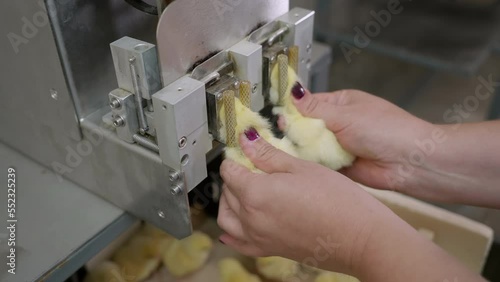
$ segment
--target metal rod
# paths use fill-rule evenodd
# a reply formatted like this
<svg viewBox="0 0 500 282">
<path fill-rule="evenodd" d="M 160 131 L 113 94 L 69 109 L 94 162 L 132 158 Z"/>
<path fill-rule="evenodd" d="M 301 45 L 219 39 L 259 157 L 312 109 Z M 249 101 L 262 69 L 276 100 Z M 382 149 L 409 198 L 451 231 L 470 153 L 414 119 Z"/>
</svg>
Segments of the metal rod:
<svg viewBox="0 0 500 282">
<path fill-rule="evenodd" d="M 268 39 L 267 40 L 267 44 L 268 46 L 272 46 L 275 43 L 276 39 L 288 31 L 290 29 L 286 26 L 285 26 L 283 27 L 282 27 L 270 35 Z"/>
<path fill-rule="evenodd" d="M 158 145 L 149 139 L 143 136 L 136 134 L 134 135 L 133 136 L 133 140 L 138 144 L 148 149 L 157 153 L 160 151 Z"/>
<path fill-rule="evenodd" d="M 136 62 L 136 58 L 134 57 L 129 59 L 129 63 L 131 72 L 132 79 L 136 102 L 138 119 L 139 123 L 139 129 L 141 134 L 144 135 L 149 129 L 144 112 L 144 108 L 142 100 L 142 94 L 140 90 L 137 74 L 135 63 Z"/>
<path fill-rule="evenodd" d="M 154 108 L 153 105 L 152 100 L 147 100 L 147 108 L 149 112 L 154 112 Z"/>
<path fill-rule="evenodd" d="M 286 93 L 287 91 L 289 82 L 288 81 L 288 56 L 283 54 L 279 54 L 281 55 L 278 55 L 278 60 L 279 82 L 279 103 L 280 105 L 284 105 Z"/>
</svg>

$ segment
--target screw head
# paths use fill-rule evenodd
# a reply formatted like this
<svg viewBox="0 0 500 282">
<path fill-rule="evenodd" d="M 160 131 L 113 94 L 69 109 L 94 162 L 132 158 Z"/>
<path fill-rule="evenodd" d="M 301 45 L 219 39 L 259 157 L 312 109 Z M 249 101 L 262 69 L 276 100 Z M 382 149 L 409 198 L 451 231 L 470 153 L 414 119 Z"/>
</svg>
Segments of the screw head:
<svg viewBox="0 0 500 282">
<path fill-rule="evenodd" d="M 258 84 L 254 84 L 252 87 L 252 93 L 256 93 L 258 89 Z"/>
<path fill-rule="evenodd" d="M 55 99 L 53 100 L 58 100 L 58 92 L 54 89 L 50 89 L 50 94 L 51 98 Z"/>
<path fill-rule="evenodd" d="M 140 127 L 139 132 L 141 135 L 145 135 L 147 130 L 148 129 L 141 128 Z"/>
<path fill-rule="evenodd" d="M 165 218 L 165 213 L 163 211 L 159 210 L 158 211 L 158 216 L 162 218 Z"/>
<path fill-rule="evenodd" d="M 125 119 L 124 121 L 123 117 L 119 116 L 115 116 L 113 120 L 113 126 L 116 128 L 121 127 L 125 125 Z"/>
<path fill-rule="evenodd" d="M 185 147 L 187 143 L 187 138 L 185 137 L 183 137 L 179 140 L 178 145 L 180 149 L 181 147 L 181 149 Z"/>
<path fill-rule="evenodd" d="M 109 104 L 112 109 L 119 109 L 121 106 L 121 104 L 119 100 L 115 98 L 112 98 Z"/>
<path fill-rule="evenodd" d="M 169 175 L 169 180 L 172 182 L 174 182 L 180 179 L 180 172 L 178 171 L 172 171 Z"/>
<path fill-rule="evenodd" d="M 178 185 L 177 185 L 171 188 L 171 194 L 175 196 L 181 194 L 183 192 L 183 188 L 181 184 L 180 184 Z"/>
<path fill-rule="evenodd" d="M 310 53 L 312 49 L 312 45 L 310 44 L 309 43 L 306 47 L 307 52 Z"/>
</svg>

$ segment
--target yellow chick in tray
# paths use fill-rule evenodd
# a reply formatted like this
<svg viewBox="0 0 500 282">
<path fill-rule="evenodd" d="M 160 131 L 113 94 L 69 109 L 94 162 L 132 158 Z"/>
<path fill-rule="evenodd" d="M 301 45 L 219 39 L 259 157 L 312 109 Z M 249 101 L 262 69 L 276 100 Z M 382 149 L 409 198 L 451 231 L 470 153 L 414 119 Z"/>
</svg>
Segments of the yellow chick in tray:
<svg viewBox="0 0 500 282">
<path fill-rule="evenodd" d="M 181 240 L 176 240 L 170 244 L 167 251 L 163 255 L 162 259 L 170 274 L 176 277 L 181 277 L 193 273 L 203 267 L 208 259 L 213 246 L 212 239 L 207 235 L 201 232 L 194 232 L 191 236 Z"/>
<path fill-rule="evenodd" d="M 221 282 L 261 282 L 260 278 L 256 275 L 249 273 L 241 264 L 238 260 L 231 258 L 227 258 L 220 261 L 218 265 L 221 279 Z"/>
<path fill-rule="evenodd" d="M 272 257 L 260 257 L 256 259 L 256 267 L 259 273 L 267 279 L 271 279 L 275 281 L 287 281 L 296 276 L 299 271 L 300 267 L 299 263 L 292 260 L 280 257 L 274 256 Z"/>
<path fill-rule="evenodd" d="M 239 136 L 249 129 L 254 128 L 262 138 L 275 147 L 293 156 L 298 156 L 293 145 L 288 138 L 279 139 L 274 136 L 271 130 L 271 127 L 267 120 L 242 103 L 240 99 L 245 100 L 242 96 L 243 91 L 240 91 L 240 98 L 234 98 L 234 91 L 225 91 L 219 109 L 219 114 L 220 128 L 219 133 L 223 142 L 227 145 L 225 152 L 226 158 L 234 161 L 248 168 L 254 172 L 260 172 L 244 154 L 239 146 Z"/>
<path fill-rule="evenodd" d="M 278 55 L 278 62 L 272 71 L 271 80 L 270 100 L 274 106 L 273 113 L 280 116 L 284 119 L 285 127 L 283 130 L 288 139 L 294 143 L 297 152 L 300 158 L 318 163 L 335 170 L 351 165 L 355 158 L 353 155 L 343 149 L 332 132 L 328 130 L 323 120 L 305 117 L 298 111 L 293 103 L 292 93 L 304 91 L 300 84 L 298 84 L 299 80 L 294 70 L 288 65 L 288 57 L 285 55 Z"/>
<path fill-rule="evenodd" d="M 84 282 L 128 282 L 126 278 L 123 277 L 123 273 L 119 266 L 115 263 L 108 261 L 104 261 L 98 266 L 94 269 L 90 271 L 88 275 L 85 277 Z"/>
</svg>

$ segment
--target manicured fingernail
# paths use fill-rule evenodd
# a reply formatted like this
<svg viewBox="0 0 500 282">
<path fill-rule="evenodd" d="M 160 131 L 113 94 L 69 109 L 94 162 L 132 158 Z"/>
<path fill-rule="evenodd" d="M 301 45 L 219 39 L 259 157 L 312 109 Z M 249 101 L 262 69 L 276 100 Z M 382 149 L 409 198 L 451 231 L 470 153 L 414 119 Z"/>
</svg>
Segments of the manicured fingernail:
<svg viewBox="0 0 500 282">
<path fill-rule="evenodd" d="M 219 238 L 219 242 L 225 245 L 225 243 L 220 239 Z"/>
<path fill-rule="evenodd" d="M 305 90 L 302 85 L 298 82 L 296 82 L 292 89 L 292 94 L 296 100 L 301 100 L 305 95 Z"/>
<path fill-rule="evenodd" d="M 260 136 L 256 129 L 255 128 L 251 128 L 245 131 L 245 135 L 249 141 L 254 141 L 260 138 Z"/>
</svg>

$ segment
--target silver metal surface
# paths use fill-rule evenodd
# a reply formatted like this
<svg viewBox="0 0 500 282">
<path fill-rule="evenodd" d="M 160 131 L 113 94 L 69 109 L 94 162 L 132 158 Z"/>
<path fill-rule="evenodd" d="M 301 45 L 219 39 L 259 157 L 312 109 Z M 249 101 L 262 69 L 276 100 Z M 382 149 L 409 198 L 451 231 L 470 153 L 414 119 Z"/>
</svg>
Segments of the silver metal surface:
<svg viewBox="0 0 500 282">
<path fill-rule="evenodd" d="M 135 94 L 140 93 L 144 99 L 150 100 L 152 95 L 162 88 L 157 55 L 156 46 L 147 42 L 128 37 L 124 37 L 110 44 L 111 51 L 115 68 L 115 71 L 118 83 L 118 87 Z M 135 69 L 135 76 L 132 72 L 132 70 L 129 66 L 129 62 L 132 63 L 132 58 Z M 137 80 L 137 85 L 135 85 L 134 78 Z"/>
<path fill-rule="evenodd" d="M 147 137 L 136 134 L 133 136 L 133 140 L 138 144 L 156 153 L 159 153 L 159 149 L 158 145 L 148 138 Z"/>
<path fill-rule="evenodd" d="M 229 53 L 235 65 L 234 74 L 239 79 L 249 81 L 251 84 L 253 89 L 251 97 L 251 104 L 250 108 L 254 111 L 260 111 L 264 106 L 264 98 L 262 94 L 262 65 L 263 61 L 262 56 L 262 46 L 258 44 L 252 43 L 245 40 L 238 43 L 229 49 Z"/>
<path fill-rule="evenodd" d="M 186 76 L 180 79 L 153 95 L 154 115 L 154 119 L 161 160 L 167 166 L 177 171 L 181 171 L 184 175 L 185 186 L 187 191 L 191 190 L 203 180 L 207 177 L 206 158 L 206 154 L 212 147 L 208 132 L 206 96 L 204 83 Z M 183 148 L 179 148 L 179 142 L 184 136 L 187 140 L 186 144 Z"/>
<path fill-rule="evenodd" d="M 109 108 L 107 106 L 100 111 L 82 121 L 83 133 L 86 140 L 97 140 L 91 153 L 81 157 L 81 161 L 71 172 L 67 172 L 63 176 L 67 177 L 102 197 L 142 219 L 146 220 L 178 238 L 183 238 L 190 235 L 192 231 L 191 221 L 187 195 L 187 191 L 174 197 L 170 192 L 171 183 L 169 179 L 169 173 L 172 169 L 163 164 L 158 154 L 135 144 L 129 144 L 119 139 L 113 131 L 99 125 L 102 117 Z M 162 218 L 158 216 L 159 212 L 163 212 L 166 216 Z M 62 159 L 63 166 L 66 160 Z"/>
<path fill-rule="evenodd" d="M 119 103 L 120 107 L 112 109 L 113 121 L 119 117 L 123 120 L 123 124 L 117 127 L 113 124 L 116 128 L 116 130 L 118 137 L 126 142 L 130 143 L 134 143 L 133 137 L 138 131 L 139 127 L 137 117 L 135 101 L 135 95 L 129 92 L 122 89 L 114 89 L 109 95 L 109 99 L 111 102 L 115 101 Z"/>
<path fill-rule="evenodd" d="M 139 125 L 139 132 L 143 135 L 148 131 L 149 127 L 146 120 L 144 109 L 142 93 L 139 87 L 139 77 L 136 70 L 136 57 L 129 59 L 129 64 L 131 79 L 133 83 L 134 95 L 136 106 L 135 107 Z"/>
<path fill-rule="evenodd" d="M 106 94 L 116 88 L 116 80 L 111 53 L 109 51 L 109 44 L 124 36 L 128 36 L 148 42 L 155 43 L 158 17 L 146 14 L 137 10 L 122 0 L 110 0 L 106 1 L 98 0 L 75 1 L 63 0 L 46 0 L 52 25 L 53 26 L 60 55 L 63 60 L 59 64 L 63 64 L 71 94 L 75 103 L 79 119 L 82 119 L 105 106 L 108 102 Z M 23 16 L 32 17 L 33 12 L 29 12 L 12 19 L 16 25 L 15 29 L 22 28 L 19 19 Z M 39 33 L 35 42 L 41 38 Z M 38 7 L 38 1 L 32 5 Z M 41 50 L 46 50 L 38 48 L 38 56 Z M 1 9 L 6 12 L 12 9 Z"/>
<path fill-rule="evenodd" d="M 6 172 L 8 167 L 16 168 L 17 179 L 16 200 L 17 204 L 16 215 L 16 271 L 15 275 L 8 273 L 5 261 L 8 247 L 3 235 L 8 233 L 4 226 L 0 232 L 0 255 L 3 261 L 0 265 L 0 281 L 18 282 L 33 281 L 63 281 L 81 267 L 92 257 L 134 223 L 136 219 L 125 213 L 120 209 L 82 188 L 67 180 L 62 179 L 57 175 L 0 142 L 0 170 Z M 2 188 L 0 206 L 0 219 L 4 224 L 7 220 L 7 196 L 7 190 Z M 1 183 L 7 183 L 7 173 L 1 173 L 0 178 Z"/>
<path fill-rule="evenodd" d="M 0 59 L 6 67 L 0 78 L 0 140 L 36 160 L 47 165 L 60 156 L 64 158 L 66 153 L 64 149 L 66 145 L 81 140 L 79 124 L 74 106 L 66 82 L 50 24 L 35 26 L 32 21 L 34 15 L 44 15 L 46 9 L 42 2 L 34 1 L 1 1 L 0 6 L 0 13 L 2 20 L 0 27 L 0 34 L 4 34 L 0 40 Z M 33 24 L 36 33 L 29 34 L 30 38 L 23 36 L 23 17 Z M 14 35 L 22 37 L 26 43 L 12 44 L 6 35 Z"/>
<path fill-rule="evenodd" d="M 222 95 L 224 91 L 228 90 L 232 90 L 236 91 L 239 90 L 234 87 L 237 80 L 235 77 L 229 75 L 225 75 L 215 84 L 206 89 L 207 101 L 208 121 L 209 131 L 213 138 L 223 143 L 224 139 L 219 134 L 221 124 L 220 124 L 218 116 L 222 104 Z"/>
<path fill-rule="evenodd" d="M 309 72 L 311 68 L 311 63 L 312 55 L 311 48 L 307 48 L 307 46 L 311 46 L 313 42 L 314 24 L 314 19 L 315 11 L 306 10 L 301 8 L 294 8 L 288 13 L 276 19 L 290 28 L 289 32 L 285 33 L 283 37 L 283 42 L 288 46 L 292 46 L 294 45 L 299 46 L 299 58 L 298 75 L 303 81 L 304 87 L 308 87 Z"/>
<path fill-rule="evenodd" d="M 183 0 L 174 2 L 166 8 L 158 24 L 157 35 L 158 52 L 160 56 L 162 74 L 164 85 L 168 85 L 188 73 L 195 63 L 205 58 L 212 53 L 227 49 L 241 40 L 260 24 L 270 22 L 289 10 L 289 0 L 283 0 L 224 1 L 213 1 Z"/>
<path fill-rule="evenodd" d="M 204 62 L 196 67 L 192 72 L 190 76 L 192 78 L 200 81 L 206 84 L 213 84 L 217 80 L 223 75 L 233 71 L 234 67 L 233 62 L 228 52 L 224 51 L 215 55 L 208 59 Z"/>
</svg>

